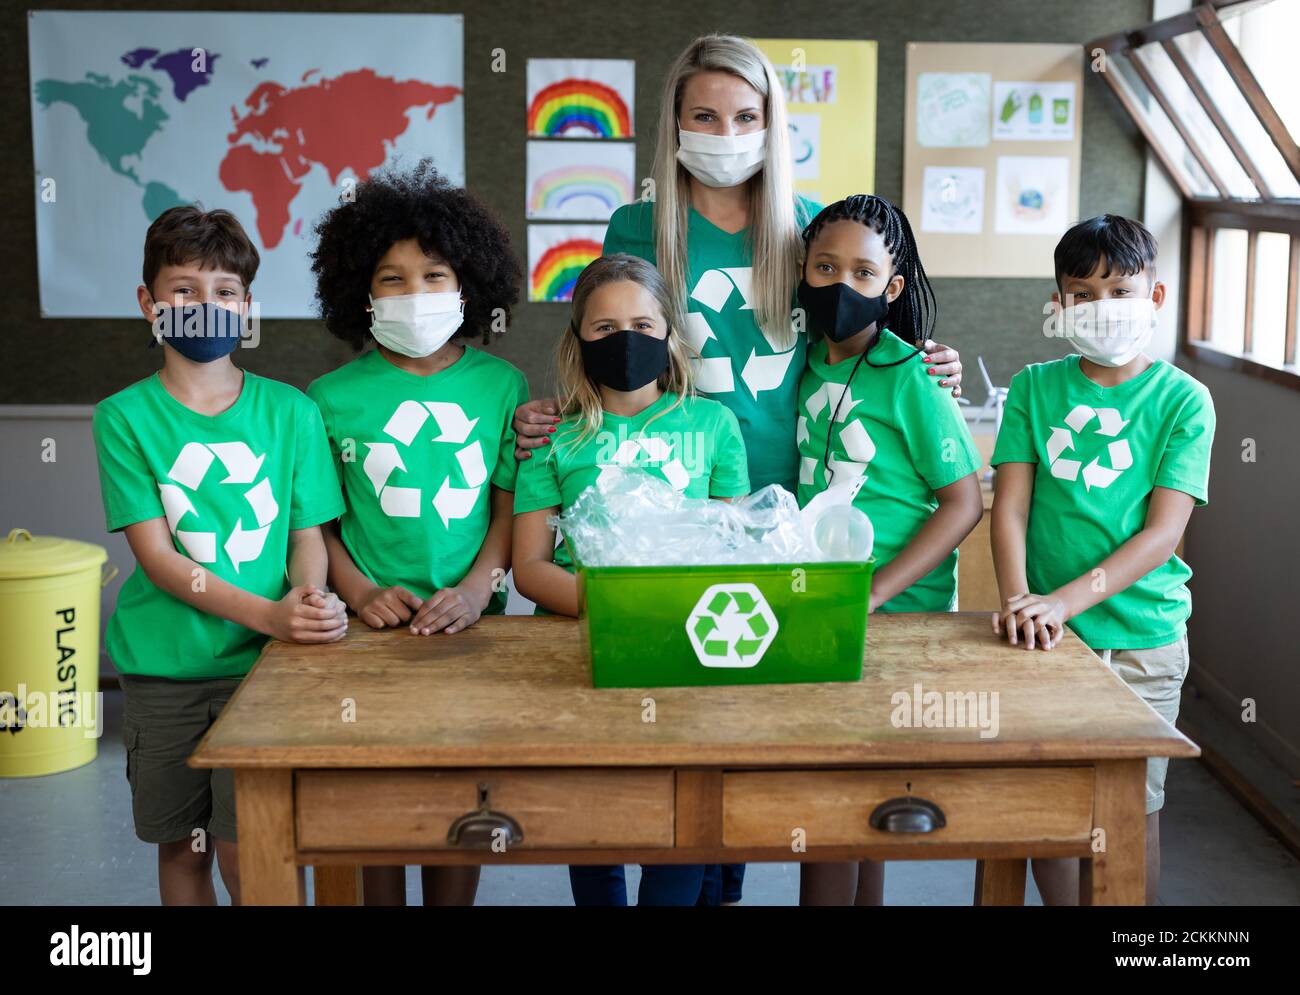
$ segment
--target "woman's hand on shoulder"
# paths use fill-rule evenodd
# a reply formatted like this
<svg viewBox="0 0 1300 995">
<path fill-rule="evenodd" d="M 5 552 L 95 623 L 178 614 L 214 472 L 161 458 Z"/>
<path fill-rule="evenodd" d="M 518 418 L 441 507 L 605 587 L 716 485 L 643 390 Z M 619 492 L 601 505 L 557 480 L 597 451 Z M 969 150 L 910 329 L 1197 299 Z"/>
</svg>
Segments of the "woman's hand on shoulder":
<svg viewBox="0 0 1300 995">
<path fill-rule="evenodd" d="M 516 434 L 515 456 L 518 461 L 531 459 L 531 450 L 547 444 L 560 419 L 558 402 L 552 398 L 530 400 L 516 409 L 512 425 Z"/>
<path fill-rule="evenodd" d="M 961 398 L 962 365 L 959 352 L 955 349 L 928 339 L 923 344 L 924 352 L 923 359 L 927 365 L 929 374 L 937 378 L 939 387 L 944 388 L 950 387 L 954 398 Z"/>
</svg>

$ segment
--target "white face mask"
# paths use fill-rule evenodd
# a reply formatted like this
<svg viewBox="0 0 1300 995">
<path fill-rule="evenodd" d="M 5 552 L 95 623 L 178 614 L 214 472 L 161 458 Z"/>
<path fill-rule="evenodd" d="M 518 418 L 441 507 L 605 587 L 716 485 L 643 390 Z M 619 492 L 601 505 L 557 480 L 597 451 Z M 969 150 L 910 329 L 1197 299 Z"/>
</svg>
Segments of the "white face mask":
<svg viewBox="0 0 1300 995">
<path fill-rule="evenodd" d="M 766 152 L 767 129 L 742 135 L 722 136 L 684 130 L 679 128 L 679 148 L 676 155 L 679 162 L 699 181 L 710 187 L 722 188 L 735 186 L 749 179 L 762 168 Z"/>
<path fill-rule="evenodd" d="M 1154 302 L 1150 298 L 1142 299 L 1112 298 L 1086 302 L 1063 309 L 1053 320 L 1056 336 L 1067 339 L 1073 349 L 1085 358 L 1101 366 L 1112 367 L 1124 366 L 1142 353 L 1150 343 L 1157 325 Z"/>
<path fill-rule="evenodd" d="M 430 355 L 443 346 L 460 327 L 463 321 L 463 306 L 459 291 L 441 293 L 423 293 L 370 298 L 372 313 L 371 333 L 381 345 L 404 356 L 420 358 Z"/>
</svg>

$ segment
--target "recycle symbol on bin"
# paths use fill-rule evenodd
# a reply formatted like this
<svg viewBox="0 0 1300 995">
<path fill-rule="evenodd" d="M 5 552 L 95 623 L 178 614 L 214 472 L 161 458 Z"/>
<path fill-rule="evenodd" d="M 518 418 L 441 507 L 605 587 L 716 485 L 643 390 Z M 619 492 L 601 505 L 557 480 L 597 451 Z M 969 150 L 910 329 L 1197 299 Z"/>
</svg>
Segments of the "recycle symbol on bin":
<svg viewBox="0 0 1300 995">
<path fill-rule="evenodd" d="M 261 555 L 271 526 L 280 511 L 268 476 L 258 479 L 266 454 L 255 455 L 244 441 L 218 443 L 189 442 L 181 449 L 168 474 L 171 482 L 158 485 L 169 529 L 192 560 L 209 565 L 217 561 L 218 533 L 182 528 L 190 517 L 201 523 L 201 517 L 190 496 L 199 492 L 213 462 L 220 462 L 226 474 L 218 486 L 248 487 L 242 493 L 254 516 L 257 528 L 246 529 L 238 518 L 233 529 L 221 544 L 237 574 L 242 563 L 254 561 Z"/>
<path fill-rule="evenodd" d="M 1132 454 L 1126 439 L 1117 437 L 1128 423 L 1116 408 L 1094 408 L 1081 404 L 1074 407 L 1064 420 L 1068 428 L 1053 426 L 1046 448 L 1051 474 L 1059 479 L 1075 481 L 1082 477 L 1086 490 L 1109 487 L 1133 463 Z M 1066 449 L 1075 454 L 1076 433 L 1082 433 L 1096 418 L 1097 424 L 1093 431 L 1098 436 L 1112 439 L 1105 448 L 1109 466 L 1101 465 L 1100 456 L 1096 456 L 1084 466 L 1082 460 L 1064 457 Z"/>
<path fill-rule="evenodd" d="M 685 628 L 698 660 L 704 667 L 751 668 L 758 664 L 775 638 L 779 628 L 778 620 L 759 589 L 751 583 L 714 584 L 705 590 L 688 616 Z"/>
<path fill-rule="evenodd" d="M 382 430 L 393 442 L 382 441 L 367 443 L 368 451 L 362 468 L 373 487 L 383 512 L 390 517 L 417 518 L 423 513 L 424 497 L 420 488 L 388 484 L 394 470 L 407 471 L 399 446 L 408 449 L 431 416 L 439 431 L 430 442 L 458 446 L 454 455 L 460 471 L 460 481 L 453 486 L 451 475 L 446 476 L 432 498 L 432 504 L 446 528 L 452 520 L 467 518 L 474 508 L 488 476 L 480 441 L 466 443 L 479 418 L 469 419 L 458 403 L 406 400 L 399 405 Z"/>
</svg>

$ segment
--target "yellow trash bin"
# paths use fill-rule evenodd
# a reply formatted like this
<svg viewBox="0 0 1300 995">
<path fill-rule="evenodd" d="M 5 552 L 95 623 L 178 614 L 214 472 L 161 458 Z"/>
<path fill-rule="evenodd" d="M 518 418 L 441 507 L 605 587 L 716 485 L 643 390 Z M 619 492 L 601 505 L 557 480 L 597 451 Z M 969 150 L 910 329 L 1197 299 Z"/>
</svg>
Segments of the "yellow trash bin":
<svg viewBox="0 0 1300 995">
<path fill-rule="evenodd" d="M 98 700 L 100 590 L 117 571 L 105 565 L 107 552 L 98 545 L 50 536 L 33 536 L 25 529 L 14 529 L 0 545 L 0 777 L 38 776 L 75 768 L 95 760 L 100 723 Z"/>
</svg>

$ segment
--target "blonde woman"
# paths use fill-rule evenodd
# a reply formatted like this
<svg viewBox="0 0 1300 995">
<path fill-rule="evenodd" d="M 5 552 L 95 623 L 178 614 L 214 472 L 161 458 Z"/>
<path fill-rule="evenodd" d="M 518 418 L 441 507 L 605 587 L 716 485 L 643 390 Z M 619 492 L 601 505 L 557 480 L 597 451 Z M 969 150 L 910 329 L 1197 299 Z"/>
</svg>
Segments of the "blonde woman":
<svg viewBox="0 0 1300 995">
<path fill-rule="evenodd" d="M 735 36 L 711 35 L 696 39 L 671 65 L 665 81 L 653 172 L 654 200 L 623 206 L 611 217 L 604 244 L 604 254 L 626 252 L 657 264 L 679 309 L 686 312 L 685 339 L 701 355 L 696 367 L 697 391 L 724 404 L 736 415 L 748 451 L 750 481 L 754 490 L 775 482 L 795 492 L 799 480 L 796 423 L 798 383 L 806 365 L 806 336 L 791 322 L 804 228 L 821 206 L 793 192 L 784 97 L 771 63 L 751 42 Z M 517 455 L 525 461 L 531 449 L 545 445 L 560 414 L 556 400 L 526 403 L 516 411 Z M 939 385 L 960 396 L 961 366 L 957 352 L 927 340 L 927 366 Z"/>
<path fill-rule="evenodd" d="M 792 319 L 802 251 L 801 232 L 822 206 L 794 193 L 784 97 L 771 62 L 750 41 L 735 36 L 707 35 L 692 42 L 668 69 L 664 85 L 653 170 L 654 199 L 620 207 L 609 221 L 603 252 L 627 253 L 655 263 L 666 280 L 676 308 L 685 312 L 684 337 L 697 354 L 696 383 L 699 394 L 720 401 L 735 415 L 747 449 L 750 486 L 755 490 L 774 482 L 795 493 L 800 476 L 796 426 L 799 383 L 806 367 L 807 337 Z M 515 413 L 516 454 L 522 468 L 533 449 L 550 444 L 550 434 L 561 416 L 558 402 L 548 398 L 521 405 Z M 939 388 L 960 396 L 961 364 L 956 351 L 928 340 L 923 344 L 927 369 Z M 743 865 L 711 870 L 701 900 L 707 905 L 740 901 Z M 879 875 L 859 889 L 874 902 L 884 891 Z"/>
<path fill-rule="evenodd" d="M 672 295 L 658 271 L 644 260 L 626 255 L 598 258 L 583 271 L 574 288 L 572 318 L 559 343 L 557 358 L 561 419 L 550 450 L 520 466 L 516 483 L 512 565 L 517 589 L 546 612 L 577 616 L 577 585 L 566 547 L 557 548 L 546 518 L 563 510 L 612 463 L 642 467 L 691 497 L 736 498 L 749 492 L 744 444 L 734 415 L 721 403 L 693 396 L 690 365 Z M 638 905 L 694 906 L 700 898 L 707 869 L 702 865 L 643 866 Z M 570 867 L 573 894 L 576 905 L 627 905 L 627 891 L 623 866 Z"/>
</svg>

